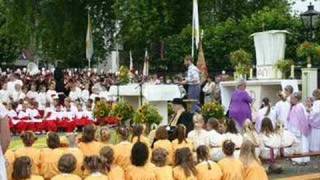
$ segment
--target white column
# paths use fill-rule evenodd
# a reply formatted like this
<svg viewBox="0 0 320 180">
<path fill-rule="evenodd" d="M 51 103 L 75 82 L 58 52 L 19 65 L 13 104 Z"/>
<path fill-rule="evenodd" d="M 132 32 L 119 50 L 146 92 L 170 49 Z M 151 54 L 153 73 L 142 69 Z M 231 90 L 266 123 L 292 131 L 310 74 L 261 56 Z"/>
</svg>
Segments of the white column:
<svg viewBox="0 0 320 180">
<path fill-rule="evenodd" d="M 316 89 L 317 89 L 318 85 L 317 78 L 317 68 L 303 68 L 302 71 L 302 91 L 303 99 L 305 99 L 312 96 L 312 92 Z"/>
</svg>

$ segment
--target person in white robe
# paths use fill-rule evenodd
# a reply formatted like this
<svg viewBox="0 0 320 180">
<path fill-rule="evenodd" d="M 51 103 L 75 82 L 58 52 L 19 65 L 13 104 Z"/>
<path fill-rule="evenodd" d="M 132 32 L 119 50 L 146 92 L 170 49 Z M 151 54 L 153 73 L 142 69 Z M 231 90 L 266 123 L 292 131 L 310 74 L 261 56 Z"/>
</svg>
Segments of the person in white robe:
<svg viewBox="0 0 320 180">
<path fill-rule="evenodd" d="M 39 110 L 44 110 L 46 106 L 47 102 L 47 97 L 46 90 L 45 86 L 41 86 L 40 88 L 40 92 L 39 92 L 37 97 L 36 98 L 37 103 L 38 101 Z"/>
<path fill-rule="evenodd" d="M 207 128 L 209 139 L 209 144 L 210 152 L 211 156 L 214 161 L 218 161 L 222 159 L 224 156 L 224 154 L 222 150 L 222 146 L 224 139 L 223 135 L 218 132 L 219 130 L 219 124 L 218 120 L 214 118 L 209 118 L 207 124 Z"/>
<path fill-rule="evenodd" d="M 7 83 L 5 83 L 2 85 L 2 89 L 0 91 L 0 103 L 7 102 L 8 103 L 10 101 L 8 89 L 7 91 Z"/>
<path fill-rule="evenodd" d="M 309 117 L 309 121 L 311 128 L 311 130 L 309 138 L 310 145 L 309 148 L 310 151 L 320 151 L 320 89 L 317 89 L 313 91 L 314 102 L 313 103 Z"/>
<path fill-rule="evenodd" d="M 89 86 L 88 82 L 87 85 L 86 83 L 82 91 L 81 92 L 81 98 L 82 102 L 87 103 L 90 97 Z"/>
<path fill-rule="evenodd" d="M 52 104 L 54 103 L 54 97 L 58 96 L 58 95 L 55 89 L 56 85 L 55 83 L 51 83 L 49 86 L 49 90 L 48 88 L 46 95 L 48 103 L 49 101 L 51 105 Z"/>
<path fill-rule="evenodd" d="M 278 124 L 278 122 L 282 124 L 283 124 L 284 128 L 287 129 L 287 122 L 288 116 L 290 109 L 290 104 L 286 99 L 286 94 L 283 92 L 279 92 L 278 97 L 279 97 L 279 101 L 276 103 L 274 107 L 275 119 Z"/>
<path fill-rule="evenodd" d="M 204 128 L 203 130 L 204 124 L 204 120 L 201 114 L 196 114 L 193 116 L 194 130 L 190 131 L 187 136 L 192 142 L 193 144 L 194 150 L 197 149 L 198 146 L 203 145 L 209 146 L 209 138 L 208 133 Z"/>
<path fill-rule="evenodd" d="M 81 99 L 81 96 L 82 92 L 80 88 L 76 86 L 76 83 L 71 86 L 71 90 L 69 94 L 69 99 L 70 97 L 71 101 L 78 101 L 76 100 Z"/>
<path fill-rule="evenodd" d="M 285 156 L 294 154 L 299 153 L 299 147 L 301 142 L 299 142 L 297 138 L 290 132 L 284 128 L 284 126 L 281 122 L 277 122 L 276 125 L 275 132 L 279 135 L 281 139 L 281 143 L 280 146 L 282 149 L 279 150 L 282 151 L 283 148 L 283 151 L 282 154 L 283 155 Z"/>
<path fill-rule="evenodd" d="M 234 153 L 234 157 L 239 158 L 240 152 L 240 150 L 239 150 L 241 146 L 243 141 L 243 137 L 239 132 L 237 129 L 236 125 L 234 120 L 230 119 L 229 118 L 226 122 L 226 131 L 223 135 L 222 133 L 223 138 L 223 142 L 227 140 L 231 140 L 235 145 L 236 149 Z"/>
<path fill-rule="evenodd" d="M 13 102 L 17 102 L 24 99 L 26 96 L 24 92 L 22 91 L 22 87 L 21 85 L 17 83 L 16 85 L 15 83 L 15 89 L 11 94 L 10 98 L 11 98 Z"/>
<path fill-rule="evenodd" d="M 37 91 L 37 86 L 34 84 L 32 84 L 30 90 L 27 92 L 26 97 L 30 99 L 36 100 L 39 94 Z"/>
<path fill-rule="evenodd" d="M 300 153 L 305 153 L 309 152 L 309 142 L 308 138 L 310 134 L 311 130 L 310 126 L 309 125 L 306 109 L 302 103 L 300 102 L 302 97 L 301 92 L 295 92 L 291 95 L 290 99 L 291 103 L 291 108 L 288 117 L 288 130 L 293 134 L 294 134 L 300 143 Z M 304 157 L 302 158 L 293 158 L 292 161 L 299 164 L 304 164 L 310 161 L 310 157 Z"/>
<path fill-rule="evenodd" d="M 204 93 L 204 103 L 206 103 L 213 102 L 214 98 L 215 83 L 214 82 L 210 76 L 208 76 L 207 81 L 205 85 L 202 90 Z"/>
<path fill-rule="evenodd" d="M 255 122 L 255 127 L 257 132 L 259 133 L 261 128 L 262 120 L 266 117 L 268 117 L 273 123 L 273 127 L 275 127 L 274 124 L 274 113 L 271 107 L 271 106 L 270 102 L 268 98 L 263 98 L 262 100 L 262 104 L 260 109 L 258 111 Z"/>
<path fill-rule="evenodd" d="M 242 133 L 243 138 L 243 142 L 244 141 L 248 140 L 254 144 L 256 148 L 255 147 L 255 152 L 257 156 L 257 158 L 260 154 L 260 149 L 262 145 L 258 134 L 256 131 L 255 127 L 249 119 L 247 119 L 244 124 L 243 131 L 243 135 Z"/>
</svg>

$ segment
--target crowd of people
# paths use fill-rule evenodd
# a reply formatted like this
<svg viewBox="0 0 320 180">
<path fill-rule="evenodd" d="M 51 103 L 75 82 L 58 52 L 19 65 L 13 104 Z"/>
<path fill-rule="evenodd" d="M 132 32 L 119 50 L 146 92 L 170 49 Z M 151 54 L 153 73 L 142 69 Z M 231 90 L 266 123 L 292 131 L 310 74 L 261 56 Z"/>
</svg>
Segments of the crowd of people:
<svg viewBox="0 0 320 180">
<path fill-rule="evenodd" d="M 29 179 L 33 180 L 50 179 L 54 180 L 73 179 L 83 179 L 140 180 L 144 179 L 151 180 L 183 180 L 188 179 L 192 180 L 221 179 L 268 179 L 266 172 L 259 159 L 256 153 L 256 146 L 251 140 L 243 138 L 240 143 L 236 144 L 233 139 L 228 138 L 237 136 L 234 121 L 229 120 L 226 128 L 222 127 L 217 119 L 210 119 L 206 125 L 200 114 L 194 116 L 194 130 L 188 133 L 184 125 L 178 124 L 174 140 L 170 141 L 166 126 L 160 126 L 147 136 L 144 125 L 135 125 L 131 128 L 124 126 L 119 126 L 116 131 L 118 139 L 117 143 L 110 143 L 111 134 L 111 130 L 105 127 L 99 128 L 93 125 L 86 125 L 83 129 L 82 134 L 68 133 L 64 136 L 60 136 L 55 132 L 49 132 L 46 137 L 47 148 L 36 148 L 32 146 L 37 140 L 36 135 L 30 131 L 23 132 L 20 136 L 24 146 L 15 151 L 9 150 L 5 153 L 7 164 L 7 169 L 8 179 L 12 180 Z M 217 155 L 218 153 L 219 157 L 212 157 Z"/>
</svg>

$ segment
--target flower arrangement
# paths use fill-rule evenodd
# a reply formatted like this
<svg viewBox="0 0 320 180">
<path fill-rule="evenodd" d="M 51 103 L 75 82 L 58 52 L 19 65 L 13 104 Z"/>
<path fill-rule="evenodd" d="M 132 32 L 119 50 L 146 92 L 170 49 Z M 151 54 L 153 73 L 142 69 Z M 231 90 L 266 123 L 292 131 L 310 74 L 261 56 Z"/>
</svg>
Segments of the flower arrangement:
<svg viewBox="0 0 320 180">
<path fill-rule="evenodd" d="M 118 117 L 121 121 L 126 121 L 133 118 L 134 112 L 134 110 L 132 106 L 127 102 L 123 100 L 120 101 L 112 106 L 112 108 L 110 114 L 112 116 Z"/>
<path fill-rule="evenodd" d="M 239 49 L 239 50 L 231 52 L 230 55 L 230 60 L 232 65 L 235 69 L 236 70 L 236 74 L 240 76 L 247 75 L 249 72 L 250 68 L 252 65 L 252 60 L 251 62 L 252 56 L 252 55 L 244 50 L 243 49 Z"/>
<path fill-rule="evenodd" d="M 320 46 L 316 43 L 309 42 L 305 41 L 304 43 L 300 44 L 300 45 L 297 49 L 297 53 L 298 57 L 307 58 L 307 61 L 308 67 L 311 67 L 311 58 L 319 57 L 320 55 Z"/>
<path fill-rule="evenodd" d="M 211 103 L 207 103 L 202 106 L 201 112 L 204 118 L 207 119 L 212 118 L 212 117 L 217 119 L 220 120 L 224 118 L 224 109 L 222 105 L 218 103 L 212 102 Z"/>
<path fill-rule="evenodd" d="M 121 66 L 120 69 L 119 74 L 119 78 L 120 84 L 128 84 L 130 79 L 129 72 L 130 72 L 128 68 L 125 66 Z"/>
<path fill-rule="evenodd" d="M 144 104 L 144 105 L 140 107 L 134 115 L 133 120 L 134 123 L 139 124 L 146 124 L 149 126 L 153 125 L 151 124 L 156 124 L 158 125 L 162 121 L 162 117 L 161 116 L 157 110 L 153 105 L 149 104 Z"/>
<path fill-rule="evenodd" d="M 294 64 L 293 60 L 289 59 L 282 59 L 284 60 L 279 60 L 275 65 L 276 68 L 280 71 L 281 71 L 281 72 L 283 76 L 284 79 L 286 75 L 286 74 L 290 72 L 290 69 L 293 64 Z"/>
<path fill-rule="evenodd" d="M 109 116 L 109 114 L 111 110 L 111 106 L 108 102 L 101 100 L 102 101 L 98 101 L 95 105 L 93 112 L 95 118 L 103 118 Z"/>
</svg>

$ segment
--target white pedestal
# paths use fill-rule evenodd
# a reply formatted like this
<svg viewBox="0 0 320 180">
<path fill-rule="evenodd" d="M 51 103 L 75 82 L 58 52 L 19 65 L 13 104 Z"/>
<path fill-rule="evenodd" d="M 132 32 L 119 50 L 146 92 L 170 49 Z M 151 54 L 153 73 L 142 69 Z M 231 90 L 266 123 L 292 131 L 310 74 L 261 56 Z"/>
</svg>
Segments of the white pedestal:
<svg viewBox="0 0 320 180">
<path fill-rule="evenodd" d="M 303 68 L 302 71 L 302 91 L 303 99 L 306 99 L 308 97 L 312 97 L 312 92 L 316 89 L 318 88 L 317 75 L 317 68 Z"/>
<path fill-rule="evenodd" d="M 248 80 L 247 83 L 247 90 L 251 97 L 254 99 L 253 106 L 254 109 L 258 110 L 261 105 L 261 102 L 264 97 L 268 97 L 270 101 L 273 105 L 278 101 L 278 99 L 277 95 L 279 91 L 283 90 L 284 87 L 283 87 L 285 83 L 290 84 L 296 89 L 298 84 L 302 84 L 300 80 L 293 80 L 295 81 L 287 80 Z M 221 93 L 222 104 L 224 107 L 226 112 L 228 110 L 231 99 L 232 94 L 236 88 L 238 82 L 236 81 L 226 81 L 220 83 Z"/>
<path fill-rule="evenodd" d="M 160 114 L 163 118 L 163 121 L 160 123 L 164 125 L 168 123 L 168 108 L 167 110 L 168 105 L 168 101 L 172 101 L 175 98 L 180 98 L 181 94 L 178 86 L 176 85 L 152 85 L 146 84 L 142 86 L 142 96 L 143 96 L 142 100 L 142 104 L 147 102 L 155 106 Z M 127 85 L 115 86 L 111 86 L 109 92 L 110 95 L 115 96 L 119 95 L 122 99 L 126 100 L 128 103 L 132 105 L 135 110 L 139 108 L 141 103 L 140 93 L 141 93 L 139 84 L 129 84 Z"/>
</svg>

